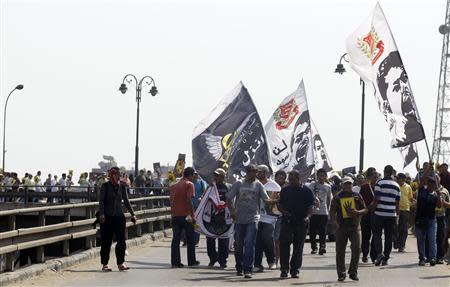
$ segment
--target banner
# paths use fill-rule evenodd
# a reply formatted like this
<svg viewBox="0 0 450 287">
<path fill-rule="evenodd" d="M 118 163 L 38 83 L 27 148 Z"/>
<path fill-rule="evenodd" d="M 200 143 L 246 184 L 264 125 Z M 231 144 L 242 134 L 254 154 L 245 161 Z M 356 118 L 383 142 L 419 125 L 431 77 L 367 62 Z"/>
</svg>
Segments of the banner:
<svg viewBox="0 0 450 287">
<path fill-rule="evenodd" d="M 176 178 L 178 178 L 183 177 L 183 173 L 185 168 L 185 163 L 186 155 L 184 154 L 179 154 L 173 172 Z"/>
<path fill-rule="evenodd" d="M 231 217 L 230 211 L 226 205 L 226 203 L 220 200 L 219 194 L 216 185 L 214 184 L 207 189 L 199 205 L 195 212 L 196 228 L 197 232 L 208 237 L 217 238 L 229 238 L 233 230 L 233 221 Z"/>
<path fill-rule="evenodd" d="M 327 173 L 333 170 L 332 166 L 325 148 L 324 144 L 320 135 L 314 123 L 311 118 L 311 122 L 312 128 L 311 130 L 312 134 L 312 138 L 314 150 L 314 154 L 315 168 L 316 170 L 320 169 L 324 169 Z"/>
<path fill-rule="evenodd" d="M 243 178 L 245 175 L 245 167 L 252 163 L 270 166 L 266 139 L 261 121 L 255 106 L 247 90 L 241 82 L 218 104 L 204 120 L 202 120 L 194 130 L 192 143 L 193 161 L 193 166 L 201 177 L 208 182 L 212 179 L 212 174 L 215 169 L 222 168 L 227 172 L 226 182 L 231 183 Z"/>
<path fill-rule="evenodd" d="M 288 172 L 295 168 L 300 171 L 303 180 L 310 176 L 315 165 L 314 158 L 314 152 L 310 118 L 303 79 L 296 90 L 282 101 L 269 120 L 265 127 L 270 151 L 270 155 L 272 167 L 275 171 L 282 170 Z"/>
<path fill-rule="evenodd" d="M 425 139 L 425 137 L 416 105 L 412 93 L 409 80 L 390 28 L 379 3 L 378 2 L 372 13 L 360 27 L 353 33 L 348 38 L 346 42 L 347 51 L 352 67 L 369 86 L 373 86 L 380 111 L 383 115 L 388 125 L 391 136 L 391 148 L 407 147 L 412 143 Z"/>
<path fill-rule="evenodd" d="M 158 163 L 153 163 L 153 165 L 154 173 L 160 176 L 162 174 L 160 162 L 156 162 Z"/>
</svg>

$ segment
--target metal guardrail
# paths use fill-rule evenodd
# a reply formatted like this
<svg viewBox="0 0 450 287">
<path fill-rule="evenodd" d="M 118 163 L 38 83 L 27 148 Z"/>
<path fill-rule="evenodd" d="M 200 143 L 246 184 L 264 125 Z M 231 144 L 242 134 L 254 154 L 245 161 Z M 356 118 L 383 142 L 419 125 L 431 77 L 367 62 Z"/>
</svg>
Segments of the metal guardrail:
<svg viewBox="0 0 450 287">
<path fill-rule="evenodd" d="M 14 255 L 22 250 L 32 248 L 37 248 L 37 263 L 45 262 L 44 246 L 62 241 L 62 254 L 67 257 L 70 253 L 69 245 L 70 240 L 84 238 L 86 250 L 96 246 L 96 235 L 100 228 L 92 225 L 96 219 L 94 217 L 95 211 L 98 207 L 98 202 L 87 203 L 56 205 L 8 210 L 0 211 L 0 219 L 6 217 L 8 222 L 8 231 L 0 232 L 0 256 L 6 256 L 6 262 L 5 271 L 14 271 L 15 264 Z M 170 207 L 163 205 L 168 202 L 169 196 L 152 196 L 130 199 L 130 201 L 134 207 L 137 218 L 136 226 L 131 222 L 126 222 L 126 238 L 128 238 L 128 232 L 130 227 L 134 226 L 136 236 L 141 236 L 146 232 L 152 233 L 155 227 L 158 229 L 164 229 L 164 222 L 170 221 Z M 38 226 L 26 228 L 17 228 L 16 223 L 17 216 L 22 215 L 36 215 L 38 218 Z M 63 222 L 49 225 L 46 225 L 46 212 L 62 211 Z M 86 219 L 71 221 L 71 211 L 75 209 L 85 209 Z M 132 215 L 125 213 L 126 219 Z"/>
<path fill-rule="evenodd" d="M 74 186 L 69 186 L 65 187 L 59 186 L 42 186 L 36 185 L 34 186 L 4 186 L 0 187 L 0 198 L 4 202 L 14 202 L 23 203 L 27 206 L 29 203 L 36 202 L 39 200 L 46 199 L 45 202 L 50 204 L 57 203 L 72 203 L 73 200 L 80 200 L 83 202 L 91 202 L 99 200 L 100 192 L 100 187 Z M 130 198 L 155 195 L 168 195 L 168 188 L 164 187 L 127 187 L 127 191 Z M 54 188 L 58 188 L 58 191 L 51 192 L 47 191 L 37 192 L 36 188 L 46 190 Z"/>
</svg>

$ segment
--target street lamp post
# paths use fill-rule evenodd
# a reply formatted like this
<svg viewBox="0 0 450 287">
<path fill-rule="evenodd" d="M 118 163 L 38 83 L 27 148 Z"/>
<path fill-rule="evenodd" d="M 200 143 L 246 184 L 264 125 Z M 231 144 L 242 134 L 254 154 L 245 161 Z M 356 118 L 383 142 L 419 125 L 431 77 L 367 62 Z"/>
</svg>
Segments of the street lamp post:
<svg viewBox="0 0 450 287">
<path fill-rule="evenodd" d="M 128 89 L 126 83 L 131 84 L 134 82 L 136 89 L 137 114 L 136 127 L 136 135 L 135 158 L 135 179 L 138 175 L 139 163 L 139 122 L 140 108 L 141 94 L 143 87 L 147 86 L 151 86 L 149 93 L 153 96 L 157 96 L 155 95 L 159 93 L 155 85 L 155 81 L 152 77 L 148 76 L 143 77 L 139 82 L 136 77 L 132 74 L 127 74 L 124 78 L 119 90 L 122 94 L 126 93 Z"/>
<path fill-rule="evenodd" d="M 361 117 L 361 127 L 360 144 L 359 165 L 359 170 L 360 174 L 363 170 L 364 168 L 364 132 L 365 110 L 365 83 L 361 78 L 360 80 L 360 84 L 362 88 L 362 96 Z M 343 60 L 347 62 L 349 61 L 344 58 L 348 54 L 346 53 L 341 56 L 341 57 L 337 66 L 335 70 L 335 73 L 344 74 L 342 73 L 346 72 L 344 65 L 342 64 L 342 60 Z"/>
<path fill-rule="evenodd" d="M 5 144 L 6 140 L 6 116 L 7 106 L 9 98 L 14 91 L 17 90 L 21 90 L 25 87 L 24 86 L 20 84 L 21 85 L 17 85 L 9 94 L 6 100 L 4 110 L 4 116 L 3 139 L 3 156 L 2 169 L 4 173 L 5 171 L 5 162 L 6 148 Z"/>
</svg>

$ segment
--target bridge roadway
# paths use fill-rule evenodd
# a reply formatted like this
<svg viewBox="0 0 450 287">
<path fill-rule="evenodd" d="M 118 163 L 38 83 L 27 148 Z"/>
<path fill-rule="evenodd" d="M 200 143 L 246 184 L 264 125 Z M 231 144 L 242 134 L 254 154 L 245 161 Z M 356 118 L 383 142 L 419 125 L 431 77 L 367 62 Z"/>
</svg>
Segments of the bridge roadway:
<svg viewBox="0 0 450 287">
<path fill-rule="evenodd" d="M 310 255 L 310 248 L 307 242 L 305 246 L 305 253 L 300 278 L 279 280 L 279 271 L 270 271 L 254 274 L 253 279 L 247 279 L 235 276 L 234 263 L 234 256 L 231 255 L 227 270 L 221 270 L 217 268 L 211 269 L 207 267 L 209 261 L 206 252 L 205 241 L 202 237 L 197 253 L 201 266 L 194 268 L 172 269 L 170 265 L 170 239 L 167 238 L 160 242 L 151 243 L 143 246 L 131 248 L 127 257 L 127 263 L 132 269 L 126 272 L 120 272 L 116 269 L 110 273 L 104 273 L 100 271 L 99 259 L 94 259 L 80 264 L 61 272 L 47 271 L 39 277 L 12 286 L 75 286 L 79 287 L 86 286 L 239 286 L 243 284 L 247 286 L 364 286 L 406 286 L 410 287 L 417 286 L 450 287 L 450 265 L 441 265 L 421 267 L 417 266 L 416 242 L 414 237 L 410 236 L 407 243 L 407 253 L 401 253 L 393 252 L 389 265 L 377 267 L 371 264 L 360 264 L 359 272 L 360 282 L 354 282 L 348 279 L 343 283 L 336 282 L 335 257 L 335 243 L 329 243 L 326 256 Z M 186 263 L 186 249 L 182 248 L 182 261 Z M 111 267 L 116 268 L 113 255 Z M 349 254 L 347 254 L 347 262 L 349 262 Z"/>
</svg>

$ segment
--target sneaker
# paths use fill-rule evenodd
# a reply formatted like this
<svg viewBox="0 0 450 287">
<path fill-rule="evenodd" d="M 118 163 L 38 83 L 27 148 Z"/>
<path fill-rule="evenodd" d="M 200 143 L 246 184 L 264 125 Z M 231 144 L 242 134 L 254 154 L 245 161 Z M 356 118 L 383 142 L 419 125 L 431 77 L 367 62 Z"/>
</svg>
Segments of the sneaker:
<svg viewBox="0 0 450 287">
<path fill-rule="evenodd" d="M 312 249 L 311 252 L 311 254 L 317 254 L 317 249 Z"/>
<path fill-rule="evenodd" d="M 226 263 L 222 263 L 221 265 L 220 263 L 220 268 L 223 269 L 227 268 L 227 264 Z"/>
<path fill-rule="evenodd" d="M 383 255 L 379 255 L 375 260 L 374 264 L 376 265 L 374 266 L 379 266 L 383 260 L 384 259 Z"/>
<path fill-rule="evenodd" d="M 107 265 L 103 265 L 102 267 L 102 271 L 105 272 L 110 272 L 113 270 Z"/>
<path fill-rule="evenodd" d="M 242 271 L 237 271 L 236 274 L 238 276 L 243 276 L 244 275 Z"/>
<path fill-rule="evenodd" d="M 280 275 L 280 278 L 284 279 L 288 278 L 288 272 L 286 271 L 282 271 Z"/>
<path fill-rule="evenodd" d="M 431 259 L 430 262 L 430 266 L 435 266 L 436 264 L 436 260 L 435 259 Z"/>
<path fill-rule="evenodd" d="M 183 268 L 184 266 L 184 264 L 180 264 L 182 263 L 178 264 L 172 265 L 172 268 Z"/>
<path fill-rule="evenodd" d="M 421 266 L 425 266 L 426 264 L 425 260 L 419 260 L 419 261 L 418 265 Z"/>
<path fill-rule="evenodd" d="M 244 274 L 244 278 L 249 279 L 253 278 L 252 277 L 252 273 L 250 272 L 245 272 Z"/>
<path fill-rule="evenodd" d="M 363 263 L 367 263 L 368 262 L 368 258 L 367 257 L 363 257 L 362 260 Z"/>
<path fill-rule="evenodd" d="M 210 268 L 214 267 L 214 266 L 216 262 L 217 261 L 210 261 L 208 265 L 208 267 L 212 267 Z"/>
<path fill-rule="evenodd" d="M 122 265 L 118 265 L 118 270 L 121 271 L 126 271 L 130 269 L 131 268 L 123 264 Z"/>
<path fill-rule="evenodd" d="M 322 255 L 326 253 L 326 249 L 324 248 L 320 248 L 319 253 L 317 254 Z"/>
<path fill-rule="evenodd" d="M 383 259 L 381 262 L 381 265 L 384 266 L 388 265 L 388 260 L 387 259 Z"/>
<path fill-rule="evenodd" d="M 341 282 L 345 281 L 346 277 L 347 276 L 343 275 L 338 277 L 338 281 Z"/>
<path fill-rule="evenodd" d="M 400 247 L 398 250 L 399 253 L 404 253 L 405 252 L 405 248 L 404 247 Z"/>
<path fill-rule="evenodd" d="M 200 265 L 200 262 L 199 261 L 195 261 L 194 263 L 187 265 L 190 267 L 196 267 Z"/>
<path fill-rule="evenodd" d="M 269 269 L 272 270 L 277 270 L 277 265 L 275 263 L 271 263 L 270 265 L 269 263 Z"/>
<path fill-rule="evenodd" d="M 297 272 L 293 272 L 292 274 L 291 272 L 291 277 L 296 279 L 299 278 L 299 273 Z"/>
<path fill-rule="evenodd" d="M 260 273 L 264 271 L 264 270 L 263 266 L 256 266 L 253 268 L 253 272 L 256 273 Z"/>
<path fill-rule="evenodd" d="M 357 275 L 358 274 L 351 274 L 350 273 L 349 278 L 354 281 L 359 281 L 359 279 Z"/>
<path fill-rule="evenodd" d="M 437 264 L 444 264 L 444 260 L 441 258 L 437 260 L 436 263 Z"/>
</svg>

